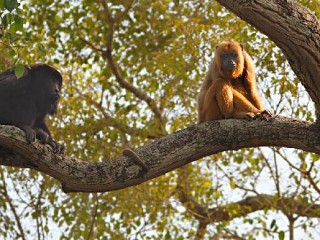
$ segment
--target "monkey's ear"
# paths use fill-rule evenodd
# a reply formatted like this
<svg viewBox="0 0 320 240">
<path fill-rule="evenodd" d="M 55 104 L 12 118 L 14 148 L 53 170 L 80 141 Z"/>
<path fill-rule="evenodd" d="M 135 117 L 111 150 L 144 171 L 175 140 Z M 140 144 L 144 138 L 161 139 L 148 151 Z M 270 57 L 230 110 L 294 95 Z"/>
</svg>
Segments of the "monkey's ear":
<svg viewBox="0 0 320 240">
<path fill-rule="evenodd" d="M 240 46 L 242 51 L 244 50 L 244 47 L 242 43 L 239 43 Z"/>
</svg>

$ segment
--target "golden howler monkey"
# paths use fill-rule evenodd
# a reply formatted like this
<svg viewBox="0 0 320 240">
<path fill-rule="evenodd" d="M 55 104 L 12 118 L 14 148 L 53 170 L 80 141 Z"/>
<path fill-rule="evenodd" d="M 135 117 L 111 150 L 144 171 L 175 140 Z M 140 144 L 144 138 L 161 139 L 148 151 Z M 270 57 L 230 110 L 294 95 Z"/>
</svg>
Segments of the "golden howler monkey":
<svg viewBox="0 0 320 240">
<path fill-rule="evenodd" d="M 223 42 L 215 47 L 215 55 L 211 63 L 201 88 L 198 98 L 198 122 L 201 123 L 207 121 L 228 118 L 253 118 L 266 112 L 261 102 L 256 86 L 256 82 L 253 63 L 251 58 L 240 43 L 236 42 Z"/>
<path fill-rule="evenodd" d="M 0 74 L 0 124 L 11 125 L 17 126 L 25 132 L 27 142 L 31 143 L 37 138 L 41 143 L 50 145 L 55 152 L 63 153 L 65 149 L 64 146 L 54 141 L 48 128 L 45 121 L 46 114 L 52 115 L 56 113 L 59 100 L 60 100 L 60 93 L 62 85 L 62 75 L 55 69 L 45 64 L 37 64 L 29 67 L 25 67 L 24 75 L 21 78 L 17 79 L 13 70 L 8 70 Z"/>
</svg>

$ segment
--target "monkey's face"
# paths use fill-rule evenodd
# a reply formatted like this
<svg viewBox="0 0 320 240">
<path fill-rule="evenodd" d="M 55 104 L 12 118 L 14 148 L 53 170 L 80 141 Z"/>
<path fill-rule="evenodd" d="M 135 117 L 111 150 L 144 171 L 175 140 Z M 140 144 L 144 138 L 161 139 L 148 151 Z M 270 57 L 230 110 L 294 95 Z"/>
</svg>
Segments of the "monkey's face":
<svg viewBox="0 0 320 240">
<path fill-rule="evenodd" d="M 230 72 L 234 71 L 236 68 L 238 64 L 238 55 L 237 53 L 232 51 L 233 52 L 222 53 L 221 55 L 221 59 L 220 59 L 222 67 L 225 71 Z"/>
<path fill-rule="evenodd" d="M 53 115 L 57 113 L 58 104 L 60 99 L 61 86 L 62 82 L 62 78 L 59 78 L 56 76 L 45 73 L 39 72 L 38 74 L 33 76 L 33 92 L 35 92 L 34 96 L 41 112 L 45 114 Z"/>
<path fill-rule="evenodd" d="M 48 96 L 47 95 L 48 103 L 48 114 L 53 115 L 57 113 L 58 104 L 60 99 L 61 83 L 61 79 L 52 79 L 50 85 L 48 90 L 47 88 L 47 92 Z"/>
<path fill-rule="evenodd" d="M 242 45 L 236 42 L 223 42 L 216 47 L 215 56 L 217 59 L 217 63 L 221 72 L 222 73 L 227 77 L 234 79 L 238 77 L 242 74 L 244 65 L 243 49 Z"/>
</svg>

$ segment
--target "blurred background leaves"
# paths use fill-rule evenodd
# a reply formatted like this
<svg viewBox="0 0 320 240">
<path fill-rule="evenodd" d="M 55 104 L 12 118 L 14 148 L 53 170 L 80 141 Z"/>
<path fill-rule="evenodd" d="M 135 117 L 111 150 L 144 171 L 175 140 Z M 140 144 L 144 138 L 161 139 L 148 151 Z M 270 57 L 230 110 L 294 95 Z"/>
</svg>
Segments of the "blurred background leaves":
<svg viewBox="0 0 320 240">
<path fill-rule="evenodd" d="M 0 0 L 0 71 L 24 64 L 43 62 L 52 65 L 64 75 L 63 96 L 58 115 L 49 119 L 50 127 L 56 139 L 67 144 L 67 154 L 88 161 L 103 161 L 120 156 L 122 148 L 130 146 L 136 147 L 150 143 L 156 139 L 196 123 L 196 98 L 214 51 L 214 46 L 223 40 L 235 40 L 243 43 L 256 64 L 257 81 L 264 105 L 274 113 L 306 120 L 313 121 L 315 117 L 313 104 L 281 52 L 270 40 L 214 1 L 198 0 L 135 0 L 90 1 L 76 0 L 65 1 L 49 0 Z M 267 194 L 300 199 L 310 205 L 318 203 L 320 195 L 298 169 L 302 163 L 305 169 L 312 167 L 311 175 L 315 183 L 319 183 L 319 156 L 296 150 L 273 148 L 258 148 L 225 152 L 200 160 L 185 167 L 135 187 L 108 193 L 83 194 L 79 193 L 65 195 L 57 181 L 34 171 L 1 167 L 0 192 L 0 236 L 5 239 L 189 239 L 194 237 L 200 225 L 197 218 L 187 205 L 182 204 L 177 186 L 183 184 L 185 193 L 207 209 L 230 204 L 250 196 Z M 289 209 L 285 212 L 270 208 L 228 221 L 216 222 L 205 226 L 204 238 L 239 239 L 284 238 L 288 233 L 292 213 Z M 295 221 L 297 236 L 317 239 L 320 235 L 317 218 L 298 217 Z M 152 99 L 152 104 L 119 82 L 107 56 L 112 36 L 112 56 L 122 79 Z M 320 16 L 320 8 L 318 0 L 299 1 Z M 240 208 L 234 207 L 229 211 L 236 215 Z M 154 113 L 156 108 L 161 116 Z"/>
</svg>

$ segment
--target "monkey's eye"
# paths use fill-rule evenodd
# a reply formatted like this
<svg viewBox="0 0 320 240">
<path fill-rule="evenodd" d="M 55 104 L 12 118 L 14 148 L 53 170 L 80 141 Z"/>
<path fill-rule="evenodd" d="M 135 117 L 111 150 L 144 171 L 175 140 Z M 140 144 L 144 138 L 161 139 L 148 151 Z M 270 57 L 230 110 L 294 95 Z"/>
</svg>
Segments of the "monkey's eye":
<svg viewBox="0 0 320 240">
<path fill-rule="evenodd" d="M 228 58 L 228 54 L 224 53 L 226 54 L 221 54 L 221 58 L 224 59 Z"/>
<path fill-rule="evenodd" d="M 54 78 L 52 80 L 53 84 L 57 85 L 61 88 L 62 81 L 60 80 L 62 79 Z"/>
<path fill-rule="evenodd" d="M 230 55 L 231 57 L 236 58 L 238 57 L 237 53 L 233 52 L 231 52 Z"/>
</svg>

